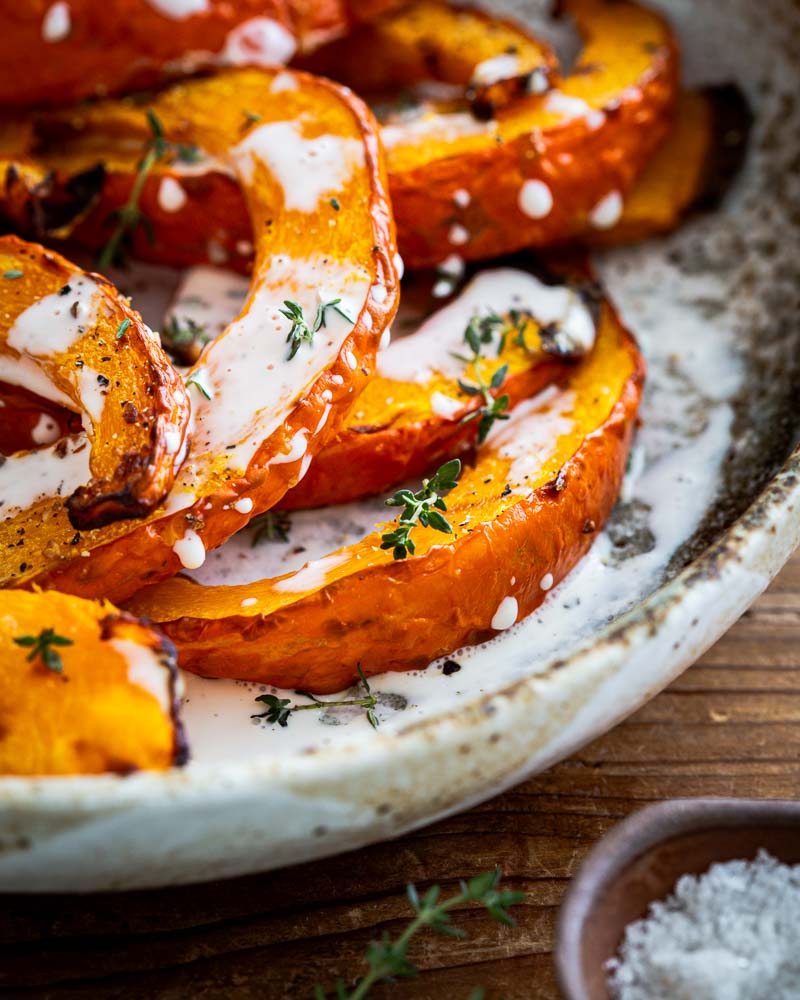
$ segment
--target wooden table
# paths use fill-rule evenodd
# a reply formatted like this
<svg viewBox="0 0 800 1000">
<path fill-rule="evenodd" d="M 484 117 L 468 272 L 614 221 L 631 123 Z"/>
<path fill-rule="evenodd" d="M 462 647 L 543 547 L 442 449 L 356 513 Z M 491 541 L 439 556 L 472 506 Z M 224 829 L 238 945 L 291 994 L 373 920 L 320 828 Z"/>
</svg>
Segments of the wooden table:
<svg viewBox="0 0 800 1000">
<path fill-rule="evenodd" d="M 424 970 L 418 979 L 374 991 L 373 996 L 435 1000 L 466 1000 L 474 986 L 485 986 L 487 1000 L 550 1000 L 557 996 L 550 954 L 555 914 L 564 889 L 592 844 L 625 815 L 647 803 L 677 796 L 797 797 L 800 776 L 800 552 L 766 594 L 696 666 L 624 724 L 547 773 L 482 806 L 401 839 L 347 855 L 275 873 L 186 888 L 91 897 L 6 897 L 0 912 L 0 989 L 8 995 L 64 1000 L 72 997 L 266 1000 L 310 997 L 314 983 L 358 975 L 365 945 L 384 929 L 395 935 L 403 928 L 408 911 L 403 889 L 408 879 L 424 885 L 439 881 L 450 892 L 457 878 L 501 865 L 508 885 L 526 891 L 528 902 L 518 908 L 519 926 L 509 931 L 474 909 L 457 915 L 470 938 L 461 942 L 428 934 L 414 947 L 413 958 Z"/>
</svg>

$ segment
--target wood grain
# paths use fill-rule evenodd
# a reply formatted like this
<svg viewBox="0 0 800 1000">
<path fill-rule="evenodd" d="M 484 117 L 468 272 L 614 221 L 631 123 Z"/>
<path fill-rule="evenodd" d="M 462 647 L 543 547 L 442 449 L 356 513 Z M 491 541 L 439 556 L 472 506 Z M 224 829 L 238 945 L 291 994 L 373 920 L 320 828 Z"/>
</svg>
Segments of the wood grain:
<svg viewBox="0 0 800 1000">
<path fill-rule="evenodd" d="M 0 992 L 7 996 L 62 1000 L 78 997 L 264 1000 L 309 997 L 316 981 L 331 988 L 336 976 L 358 975 L 365 945 L 384 930 L 398 934 L 408 914 L 403 889 L 406 880 L 455 888 L 457 878 L 501 864 L 508 885 L 527 892 L 516 929 L 507 931 L 474 909 L 456 915 L 470 939 L 462 941 L 428 936 L 418 942 L 412 956 L 423 971 L 417 979 L 374 991 L 374 996 L 411 1000 L 458 1000 L 480 985 L 487 989 L 487 1000 L 554 1000 L 557 996 L 550 954 L 555 914 L 564 889 L 592 844 L 623 817 L 648 802 L 684 795 L 796 797 L 800 779 L 800 560 L 798 553 L 764 596 L 698 664 L 625 723 L 552 770 L 475 809 L 398 840 L 336 858 L 270 874 L 180 889 L 84 897 L 5 897 L 0 908 Z"/>
</svg>

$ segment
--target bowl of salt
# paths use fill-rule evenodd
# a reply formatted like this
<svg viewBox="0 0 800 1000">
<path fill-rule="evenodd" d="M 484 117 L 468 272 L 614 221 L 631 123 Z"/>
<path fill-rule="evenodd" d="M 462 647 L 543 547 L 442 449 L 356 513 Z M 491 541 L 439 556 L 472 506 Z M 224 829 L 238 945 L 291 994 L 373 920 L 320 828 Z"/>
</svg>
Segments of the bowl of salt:
<svg viewBox="0 0 800 1000">
<path fill-rule="evenodd" d="M 556 969 L 564 1000 L 796 1000 L 800 997 L 800 802 L 733 799 L 687 799 L 669 801 L 643 809 L 625 820 L 596 845 L 573 880 L 561 908 L 556 933 Z"/>
</svg>

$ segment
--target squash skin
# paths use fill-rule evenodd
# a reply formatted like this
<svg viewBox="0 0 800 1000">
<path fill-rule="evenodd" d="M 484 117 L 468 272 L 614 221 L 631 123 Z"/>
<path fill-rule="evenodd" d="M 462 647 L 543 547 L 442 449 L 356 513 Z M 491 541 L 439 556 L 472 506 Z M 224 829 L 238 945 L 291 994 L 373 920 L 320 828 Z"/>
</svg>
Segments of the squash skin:
<svg viewBox="0 0 800 1000">
<path fill-rule="evenodd" d="M 315 458 L 306 477 L 285 495 L 278 506 L 287 510 L 314 508 L 348 502 L 384 492 L 402 482 L 420 478 L 448 460 L 475 447 L 479 420 L 462 421 L 484 403 L 479 397 L 465 397 L 454 380 L 437 377 L 427 384 L 401 382 L 380 375 L 380 359 L 377 373 L 360 396 L 338 438 Z M 577 358 L 549 354 L 537 347 L 540 325 L 531 321 L 525 331 L 526 342 L 533 348 L 529 354 L 513 344 L 513 331 L 508 334 L 502 354 L 482 364 L 482 374 L 486 383 L 503 364 L 509 364 L 509 373 L 500 389 L 494 390 L 492 396 L 508 395 L 508 412 L 552 383 L 568 378 Z M 577 260 L 553 260 L 554 271 L 544 267 L 522 254 L 506 263 L 545 280 L 545 284 L 569 286 L 597 321 L 602 292 L 592 279 L 587 263 Z M 456 420 L 434 412 L 430 400 L 434 390 L 464 402 Z M 431 282 L 419 274 L 404 278 L 403 287 L 415 296 L 419 284 L 427 291 Z M 465 366 L 464 379 L 474 384 L 474 366 Z M 425 295 L 425 314 L 435 300 Z M 434 335 L 430 336 L 429 347 L 435 348 Z M 420 342 L 421 361 L 425 349 Z"/>
<path fill-rule="evenodd" d="M 586 434 L 562 466 L 557 449 L 536 475 L 538 485 L 527 497 L 504 505 L 499 488 L 501 466 L 478 454 L 477 463 L 448 497 L 448 517 L 454 527 L 467 507 L 467 498 L 484 492 L 484 500 L 497 515 L 451 537 L 419 528 L 417 555 L 398 562 L 380 548 L 380 531 L 347 550 L 347 561 L 327 573 L 325 582 L 297 595 L 274 585 L 293 576 L 237 587 L 202 587 L 180 576 L 136 595 L 129 606 L 137 613 L 150 614 L 178 647 L 181 667 L 207 676 L 234 677 L 320 693 L 339 691 L 356 679 L 358 663 L 366 674 L 420 668 L 463 645 L 477 643 L 495 634 L 490 624 L 502 600 L 511 595 L 518 601 L 518 618 L 530 614 L 547 595 L 542 582 L 549 574 L 557 584 L 589 549 L 594 532 L 602 526 L 618 495 L 644 380 L 644 362 L 634 342 L 606 307 L 603 337 L 610 353 L 603 362 L 601 345 L 576 371 L 575 379 L 583 379 L 576 406 L 591 409 L 597 388 L 590 366 L 606 365 L 603 371 L 615 370 L 619 389 L 598 425 L 585 427 Z M 244 614 L 241 600 L 254 595 L 263 609 Z M 488 463 L 499 479 L 484 487 Z"/>
<path fill-rule="evenodd" d="M 97 318 L 66 352 L 47 355 L 26 355 L 20 360 L 33 363 L 49 383 L 71 399 L 90 427 L 92 481 L 78 488 L 66 501 L 71 527 L 83 530 L 147 514 L 161 503 L 175 480 L 176 461 L 187 447 L 190 406 L 185 387 L 155 338 L 139 316 L 105 278 L 84 272 L 56 253 L 11 236 L 0 237 L 0 273 L 21 273 L 21 277 L 1 282 L 4 307 L 0 331 L 0 354 L 12 368 L 21 354 L 6 339 L 19 315 L 44 297 L 56 295 L 58 301 L 75 274 L 92 282 L 98 287 L 92 301 L 99 301 Z M 82 402 L 81 382 L 70 374 L 83 369 L 96 371 L 108 387 L 98 420 Z M 25 511 L 6 522 L 6 531 L 18 532 L 28 521 Z M 63 312 L 71 308 L 70 294 L 63 295 Z M 122 324 L 126 327 L 123 337 L 116 336 Z M 11 474 L 11 466 L 6 466 L 5 475 Z"/>
<path fill-rule="evenodd" d="M 158 632 L 106 603 L 88 602 L 64 595 L 8 591 L 1 599 L 0 623 L 0 775 L 28 776 L 114 773 L 126 775 L 138 770 L 163 770 L 186 762 L 187 748 L 178 715 L 179 687 L 174 648 Z M 72 646 L 56 647 L 64 665 L 61 674 L 50 670 L 39 658 L 26 662 L 31 649 L 14 644 L 14 638 L 39 634 L 43 628 L 53 628 L 57 634 L 73 641 Z M 165 704 L 129 674 L 129 654 L 114 647 L 116 641 L 124 642 L 163 691 Z"/>
<path fill-rule="evenodd" d="M 184 141 L 178 126 L 188 99 L 201 107 L 205 144 L 214 154 L 224 154 L 225 144 L 242 141 L 243 108 L 262 112 L 265 124 L 272 118 L 298 120 L 304 111 L 316 130 L 337 129 L 361 145 L 365 168 L 354 173 L 346 188 L 350 197 L 336 214 L 325 198 L 314 213 L 276 211 L 273 181 L 261 173 L 249 190 L 254 229 L 260 236 L 254 282 L 260 281 L 270 264 L 271 247 L 276 246 L 285 258 L 314 251 L 362 270 L 372 284 L 381 284 L 386 292 L 380 301 L 371 294 L 333 362 L 317 374 L 297 399 L 286 405 L 284 421 L 263 439 L 243 473 L 230 471 L 224 446 L 213 453 L 213 464 L 196 488 L 192 482 L 193 503 L 180 509 L 169 506 L 198 455 L 198 447 L 192 447 L 167 504 L 136 525 L 114 526 L 81 535 L 80 546 L 91 555 L 83 559 L 70 544 L 71 534 L 59 512 L 49 514 L 46 552 L 43 532 L 26 534 L 25 572 L 6 579 L 6 583 L 41 586 L 87 597 L 104 596 L 120 602 L 142 586 L 175 574 L 182 565 L 174 546 L 190 530 L 200 536 L 206 551 L 219 545 L 260 512 L 274 505 L 301 474 L 304 459 L 336 434 L 345 413 L 371 373 L 382 332 L 394 314 L 397 302 L 393 231 L 374 120 L 358 98 L 333 83 L 294 72 L 297 89 L 272 95 L 269 89 L 274 71 L 241 70 L 179 85 L 162 94 L 157 108 L 168 138 Z M 310 442 L 306 455 L 290 461 L 285 458 L 298 434 L 307 434 Z M 208 366 L 224 336 L 208 346 L 194 370 Z M 276 308 L 287 295 L 285 286 L 275 285 L 274 304 Z M 319 425 L 326 408 L 330 418 L 324 428 Z M 221 119 L 219 107 L 229 108 L 229 116 Z"/>
<path fill-rule="evenodd" d="M 349 36 L 323 47 L 301 61 L 303 67 L 346 84 L 362 95 L 381 94 L 431 79 L 466 88 L 466 96 L 476 117 L 490 118 L 498 109 L 531 92 L 542 93 L 548 88 L 558 69 L 557 59 L 551 48 L 513 22 L 482 11 L 436 0 L 416 0 L 361 27 Z M 477 68 L 480 64 L 511 53 L 516 57 L 517 65 L 483 80 Z M 351 58 L 354 51 L 359 53 L 357 59 Z"/>
<path fill-rule="evenodd" d="M 347 32 L 354 22 L 376 15 L 391 5 L 392 0 L 371 0 L 367 3 L 333 0 L 208 0 L 207 10 L 185 18 L 167 17 L 147 0 L 69 0 L 69 29 L 64 38 L 48 42 L 44 37 L 44 16 L 50 5 L 0 0 L 0 20 L 6 28 L 0 41 L 0 106 L 66 105 L 90 97 L 113 95 L 153 86 L 164 79 L 210 66 L 224 49 L 230 34 L 253 19 L 268 18 L 282 35 L 275 53 L 286 61 L 296 49 L 304 51 Z"/>
</svg>

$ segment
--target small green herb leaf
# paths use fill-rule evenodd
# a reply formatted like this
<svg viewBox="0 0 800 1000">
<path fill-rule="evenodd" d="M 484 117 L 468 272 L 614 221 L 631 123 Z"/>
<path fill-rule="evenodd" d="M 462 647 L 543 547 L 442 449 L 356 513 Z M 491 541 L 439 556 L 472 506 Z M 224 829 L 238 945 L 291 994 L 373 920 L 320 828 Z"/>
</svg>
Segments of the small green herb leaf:
<svg viewBox="0 0 800 1000">
<path fill-rule="evenodd" d="M 252 548 L 264 541 L 271 542 L 288 542 L 291 525 L 291 519 L 289 513 L 282 511 L 269 510 L 251 519 L 249 526 L 253 529 Z"/>
<path fill-rule="evenodd" d="M 201 368 L 196 371 L 193 375 L 186 379 L 186 386 L 194 385 L 203 396 L 208 400 L 212 400 L 213 396 L 208 387 L 204 384 L 203 379 L 205 375 L 205 369 Z"/>
<path fill-rule="evenodd" d="M 460 459 L 454 459 L 441 466 L 431 478 L 423 480 L 421 490 L 415 493 L 408 489 L 399 490 L 384 502 L 386 506 L 403 508 L 395 530 L 383 534 L 381 540 L 381 549 L 391 549 L 395 560 L 404 559 L 416 551 L 411 532 L 417 523 L 445 533 L 452 533 L 452 525 L 438 512 L 447 510 L 446 502 L 438 494 L 456 488 L 461 469 Z"/>
<path fill-rule="evenodd" d="M 18 279 L 24 276 L 24 272 L 20 270 L 9 270 L 3 273 L 3 278 L 7 280 L 11 280 Z"/>
<path fill-rule="evenodd" d="M 341 207 L 339 202 L 337 198 L 331 196 L 330 204 L 333 209 L 338 212 Z"/>
<path fill-rule="evenodd" d="M 130 326 L 132 321 L 128 318 L 124 318 L 120 323 L 116 331 L 116 339 L 118 340 L 122 338 Z"/>
<path fill-rule="evenodd" d="M 368 722 L 376 730 L 380 724 L 375 710 L 378 703 L 377 697 L 372 693 L 368 682 L 359 663 L 357 668 L 364 695 L 358 698 L 331 700 L 322 700 L 307 692 L 299 691 L 295 693 L 311 700 L 311 704 L 295 704 L 287 699 L 281 699 L 273 695 L 261 695 L 254 700 L 267 706 L 267 711 L 250 716 L 252 718 L 263 718 L 271 723 L 286 727 L 289 719 L 293 713 L 301 711 L 325 710 L 336 707 L 354 706 L 363 708 Z"/>
<path fill-rule="evenodd" d="M 60 655 L 54 647 L 65 647 L 74 645 L 73 640 L 57 634 L 53 628 L 42 629 L 37 636 L 29 635 L 14 638 L 13 642 L 20 647 L 29 648 L 30 652 L 26 658 L 26 662 L 32 662 L 39 657 L 45 666 L 52 671 L 59 673 L 63 672 L 63 663 Z"/>
</svg>

